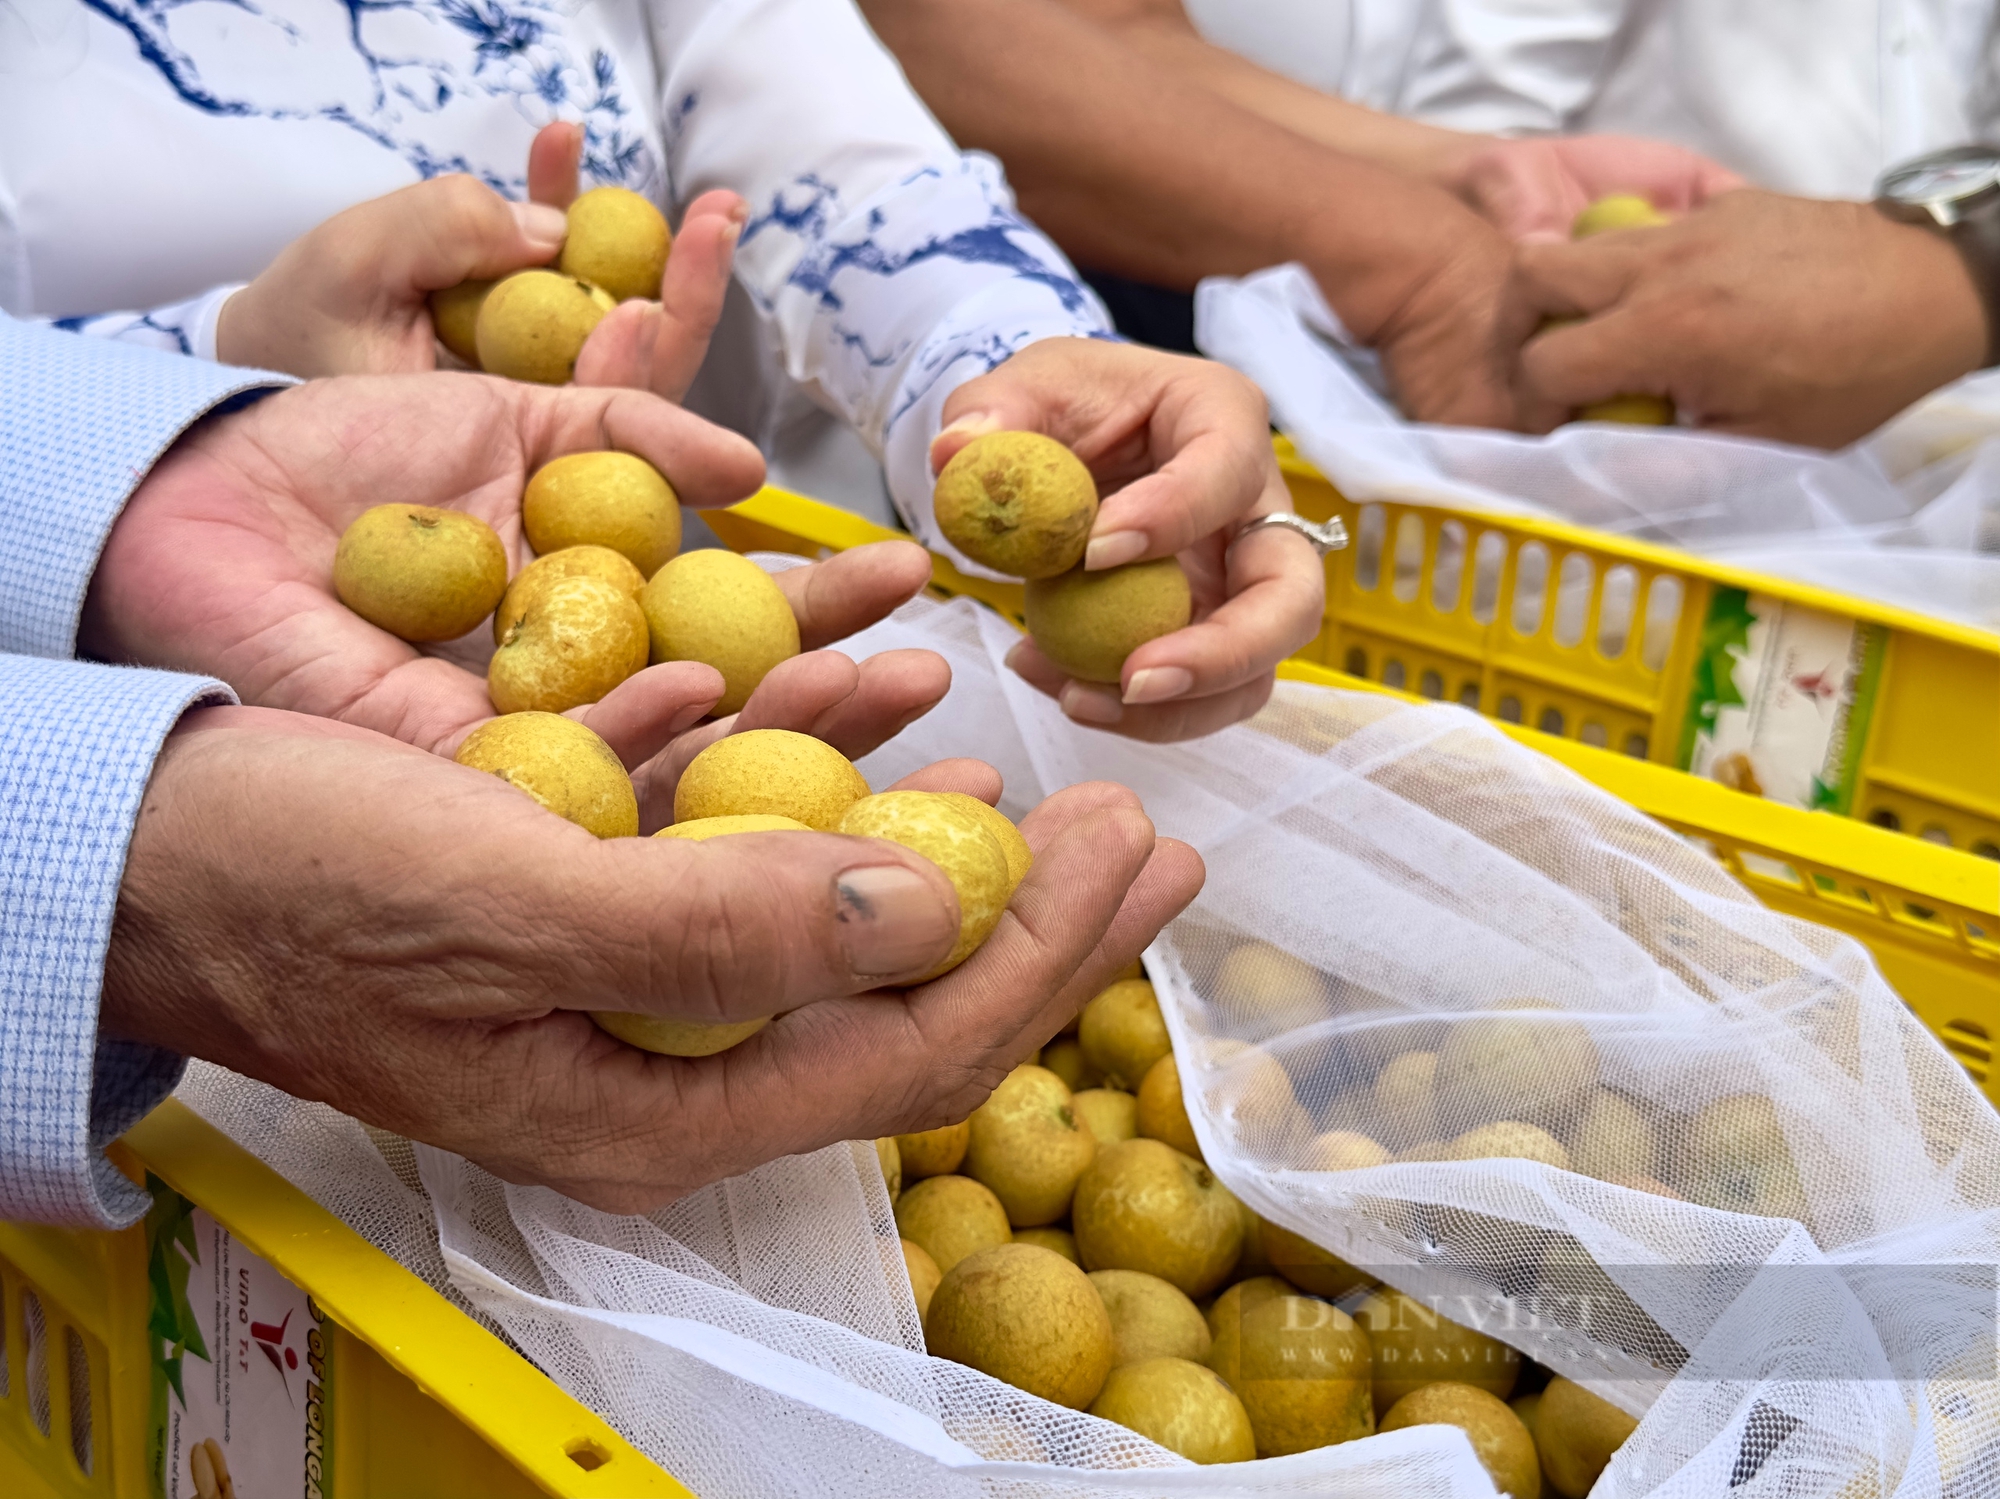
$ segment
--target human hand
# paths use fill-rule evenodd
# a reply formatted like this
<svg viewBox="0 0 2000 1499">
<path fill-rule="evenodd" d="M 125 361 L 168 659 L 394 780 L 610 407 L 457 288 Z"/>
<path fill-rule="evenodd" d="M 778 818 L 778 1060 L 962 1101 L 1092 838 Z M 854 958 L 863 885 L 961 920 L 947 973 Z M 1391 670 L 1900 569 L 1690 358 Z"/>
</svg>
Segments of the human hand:
<svg viewBox="0 0 2000 1499">
<path fill-rule="evenodd" d="M 1522 246 L 1514 285 L 1510 335 L 1521 347 L 1518 375 L 1524 410 L 1543 431 L 1577 408 L 1627 392 L 1666 396 L 1689 421 L 1717 430 L 1825 447 L 1853 442 L 1931 390 L 1982 366 L 1989 344 L 1986 311 L 1963 260 L 1941 235 L 1890 220 L 1867 204 L 1805 200 L 1745 189 L 1729 193 L 1669 226 L 1606 233 L 1583 242 Z M 1529 336 L 1547 317 L 1580 315 L 1585 319 Z"/>
<path fill-rule="evenodd" d="M 412 373 L 437 368 L 437 347 L 427 299 L 432 292 L 550 262 L 559 252 L 566 230 L 562 209 L 575 195 L 580 128 L 558 123 L 540 132 L 531 151 L 530 181 L 546 196 L 515 204 L 468 175 L 438 177 L 347 209 L 289 244 L 263 273 L 226 301 L 217 320 L 217 356 L 221 362 L 279 370 L 308 378 L 355 373 Z M 605 316 L 586 342 L 577 362 L 577 384 L 629 385 L 680 400 L 698 369 L 724 302 L 733 247 L 748 207 L 734 193 L 710 192 L 691 204 L 670 252 L 659 302 L 635 298 Z"/>
<path fill-rule="evenodd" d="M 1069 445 L 1090 468 L 1103 498 L 1086 554 L 1085 568 L 1104 568 L 1178 554 L 1192 586 L 1195 620 L 1185 629 L 1147 643 L 1127 659 L 1120 689 L 1068 680 L 1029 641 L 1016 648 L 1009 663 L 1078 721 L 1148 740 L 1191 738 L 1247 717 L 1269 697 L 1276 665 L 1319 630 L 1324 600 L 1324 571 L 1311 545 L 1294 533 L 1266 527 L 1231 545 L 1243 522 L 1292 506 L 1271 448 L 1265 403 L 1254 385 L 1223 366 L 1124 344 L 1061 337 L 1030 344 L 987 375 L 961 385 L 944 406 L 945 427 L 930 448 L 933 473 L 980 433 L 998 430 L 1038 431 Z"/>
<path fill-rule="evenodd" d="M 1607 134 L 1599 135 L 1512 138 L 1470 137 L 1447 154 L 1437 179 L 1511 239 L 1526 242 L 1568 240 L 1575 217 L 1593 202 L 1616 193 L 1635 193 L 1671 215 L 1698 210 L 1713 197 L 1745 185 L 1743 179 L 1707 157 L 1661 141 Z"/>
<path fill-rule="evenodd" d="M 267 710 L 220 708 L 189 713 L 158 759 L 135 825 L 106 958 L 101 1033 L 198 1056 L 470 1158 L 512 1181 L 553 1186 L 607 1211 L 641 1211 L 780 1155 L 961 1119 L 1194 895 L 1201 863 L 1186 846 L 1158 838 L 1129 791 L 1100 784 L 1070 787 L 1022 822 L 1037 862 L 981 952 L 942 980 L 904 992 L 882 987 L 925 971 L 951 946 L 959 915 L 950 885 L 933 865 L 895 844 L 823 834 L 757 834 L 716 841 L 593 839 L 496 780 L 359 729 Z M 714 1023 L 775 1009 L 780 1018 L 737 1049 L 701 1060 L 656 1056 L 623 1046 L 587 1019 L 587 1009 L 620 1009 Z"/>
</svg>

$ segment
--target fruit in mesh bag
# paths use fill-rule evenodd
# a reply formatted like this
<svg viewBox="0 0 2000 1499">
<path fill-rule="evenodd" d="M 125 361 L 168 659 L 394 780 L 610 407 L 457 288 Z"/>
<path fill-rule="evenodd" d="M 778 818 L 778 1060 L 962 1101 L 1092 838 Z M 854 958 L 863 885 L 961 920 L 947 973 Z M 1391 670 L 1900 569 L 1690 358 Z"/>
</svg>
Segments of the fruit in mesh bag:
<svg viewBox="0 0 2000 1499">
<path fill-rule="evenodd" d="M 1573 1129 L 1568 1133 L 1569 1153 L 1575 1170 L 1598 1179 L 1623 1184 L 1656 1183 L 1660 1172 L 1658 1138 L 1653 1126 L 1636 1106 L 1622 1095 L 1601 1087 L 1593 1091 Z"/>
<path fill-rule="evenodd" d="M 1131 1094 L 1108 1088 L 1088 1088 L 1073 1094 L 1071 1106 L 1078 1119 L 1089 1127 L 1100 1148 L 1138 1137 L 1137 1101 Z"/>
<path fill-rule="evenodd" d="M 1137 1271 L 1113 1269 L 1091 1272 L 1089 1277 L 1103 1300 L 1114 1330 L 1114 1367 L 1160 1357 L 1202 1360 L 1212 1343 L 1211 1331 L 1201 1312 L 1183 1292 L 1158 1277 Z"/>
<path fill-rule="evenodd" d="M 1288 952 L 1262 941 L 1251 941 L 1236 945 L 1221 962 L 1209 987 L 1216 1004 L 1225 1012 L 1233 1029 L 1253 1028 L 1268 1037 L 1326 1018 L 1329 1011 L 1326 979 L 1320 972 Z"/>
<path fill-rule="evenodd" d="M 1084 1056 L 1110 1086 L 1129 1092 L 1137 1089 L 1153 1063 L 1171 1052 L 1171 1040 L 1152 985 L 1144 979 L 1116 981 L 1086 1004 L 1079 1019 L 1078 1041 Z"/>
<path fill-rule="evenodd" d="M 740 1043 L 769 1025 L 769 1016 L 734 1022 L 696 1022 L 624 1012 L 592 1011 L 592 1019 L 606 1031 L 633 1046 L 659 1054 L 687 1057 L 710 1056 Z M 717 817 L 680 822 L 657 832 L 654 837 L 699 842 L 716 837 L 755 832 L 813 831 L 794 819 L 767 815 Z M 897 1158 L 894 1188 L 900 1189 L 900 1162 Z M 884 1156 L 885 1176 L 890 1162 Z"/>
<path fill-rule="evenodd" d="M 1247 1149 L 1276 1155 L 1287 1151 L 1309 1139 L 1314 1134 L 1313 1120 L 1298 1100 L 1285 1066 L 1266 1051 L 1246 1043 L 1225 1039 L 1205 1043 L 1210 1065 L 1218 1071 L 1205 1093 L 1211 1114 L 1232 1124 Z"/>
<path fill-rule="evenodd" d="M 628 773 L 610 746 L 584 725 L 554 713 L 530 712 L 500 716 L 473 729 L 455 754 L 456 763 L 500 777 L 549 810 L 600 838 L 637 836 L 639 825 L 637 802 Z"/>
<path fill-rule="evenodd" d="M 894 1208 L 900 1234 L 925 1249 L 942 1272 L 948 1273 L 961 1259 L 980 1250 L 1011 1243 L 1012 1235 L 1004 1208 L 990 1190 L 967 1176 L 945 1175 L 927 1178 L 904 1190 Z"/>
<path fill-rule="evenodd" d="M 1351 1317 L 1327 1301 L 1286 1291 L 1272 1292 L 1249 1283 L 1230 1307 L 1221 1298 L 1211 1313 L 1214 1341 L 1206 1361 L 1237 1393 L 1248 1413 L 1260 1457 L 1282 1456 L 1372 1435 L 1375 1425 L 1369 1385 L 1370 1351 L 1368 1334 Z"/>
<path fill-rule="evenodd" d="M 906 1270 L 910 1280 L 920 1322 L 927 1318 L 930 1305 L 942 1275 L 934 1260 L 924 1248 L 903 1237 L 899 1240 Z"/>
<path fill-rule="evenodd" d="M 533 549 L 543 557 L 572 547 L 595 546 L 618 552 L 638 570 L 641 584 L 677 555 L 683 533 L 677 494 L 665 478 L 641 457 L 619 451 L 590 451 L 558 457 L 537 470 L 525 489 L 522 507 L 523 529 Z"/>
<path fill-rule="evenodd" d="M 391 504 L 369 508 L 348 525 L 338 543 L 332 567 L 335 593 L 351 611 L 399 638 L 415 643 L 451 640 L 464 635 L 495 609 L 507 586 L 507 556 L 497 534 L 482 519 L 461 512 L 424 506 Z"/>
<path fill-rule="evenodd" d="M 906 1183 L 928 1177 L 955 1173 L 961 1164 L 969 1146 L 970 1125 L 968 1120 L 926 1131 L 895 1136 Z"/>
<path fill-rule="evenodd" d="M 738 712 L 767 674 L 780 663 L 799 654 L 801 645 L 796 617 L 778 584 L 752 561 L 725 550 L 701 549 L 672 558 L 651 575 L 639 599 L 648 623 L 653 662 L 694 661 L 711 666 L 723 676 L 726 690 L 712 711 L 717 716 Z"/>
<path fill-rule="evenodd" d="M 1224 1281 L 1240 1255 L 1244 1223 L 1238 1202 L 1205 1166 L 1156 1140 L 1134 1139 L 1102 1149 L 1077 1184 L 1071 1220 L 1084 1266 L 1089 1269 L 1135 1269 L 1161 1277 L 1192 1297 L 1206 1295 Z"/>
<path fill-rule="evenodd" d="M 1536 1161 L 1566 1170 L 1572 1167 L 1568 1153 L 1558 1140 L 1539 1127 L 1516 1120 L 1503 1120 L 1471 1130 L 1447 1143 L 1435 1158 L 1450 1161 L 1466 1161 L 1484 1159 L 1519 1159 Z"/>
<path fill-rule="evenodd" d="M 934 514 L 945 537 L 967 557 L 999 572 L 1031 580 L 1054 577 L 1080 565 L 1098 508 L 1097 488 L 1088 469 L 1068 448 L 1051 438 L 1032 432 L 994 432 L 976 438 L 959 451 L 939 473 L 934 490 Z"/>
<path fill-rule="evenodd" d="M 603 289 L 618 301 L 640 298 L 658 299 L 671 244 L 671 232 L 661 212 L 646 198 L 622 187 L 602 186 L 581 193 L 568 208 L 565 240 L 557 266 L 566 274 Z"/>
<path fill-rule="evenodd" d="M 1099 1295 L 1081 1269 L 1044 1248 L 1007 1242 L 969 1254 L 948 1268 L 932 1299 L 925 1326 L 927 1346 L 933 1355 L 961 1363 L 1071 1409 L 1085 1409 L 1097 1398 L 1111 1369 L 1113 1341 L 1110 1319 Z"/>
<path fill-rule="evenodd" d="M 816 830 L 833 831 L 849 807 L 869 793 L 865 778 L 838 750 L 809 735 L 781 730 L 750 730 L 726 736 L 707 747 L 690 762 L 677 784 L 674 805 L 676 824 L 727 816 L 758 815 L 788 817 Z"/>
<path fill-rule="evenodd" d="M 1072 1112 L 1070 1091 L 1054 1073 L 1038 1066 L 1015 1067 L 971 1117 L 965 1172 L 994 1191 L 1015 1227 L 1047 1226 L 1068 1215 L 1075 1184 L 1096 1154 L 1096 1139 Z"/>
<path fill-rule="evenodd" d="M 1369 1169 L 1385 1163 L 1391 1158 L 1387 1149 L 1371 1137 L 1349 1130 L 1331 1130 L 1317 1136 L 1306 1149 L 1304 1163 L 1307 1169 L 1331 1172 L 1339 1172 Z"/>
<path fill-rule="evenodd" d="M 631 595 L 595 577 L 573 575 L 537 586 L 499 637 L 488 667 L 488 696 L 500 712 L 541 711 L 557 713 L 596 702 L 647 665 L 649 645 L 645 617 Z"/>
<path fill-rule="evenodd" d="M 1435 1085 L 1438 1054 L 1433 1051 L 1409 1051 L 1393 1057 L 1379 1070 L 1370 1089 L 1368 1118 L 1389 1144 L 1400 1149 L 1438 1138 Z"/>
<path fill-rule="evenodd" d="M 1543 999 L 1514 999 L 1453 1024 L 1439 1050 L 1434 1081 L 1438 1125 L 1453 1136 L 1485 1123 L 1511 1119 L 1538 1124 L 1568 1119 L 1599 1081 L 1599 1055 L 1586 1027 Z"/>
<path fill-rule="evenodd" d="M 1170 1053 L 1154 1063 L 1142 1079 L 1137 1096 L 1137 1121 L 1139 1135 L 1159 1140 L 1196 1159 L 1203 1159 L 1203 1154 L 1185 1107 L 1176 1058 Z"/>
<path fill-rule="evenodd" d="M 1114 1367 L 1089 1413 L 1117 1423 L 1198 1464 L 1245 1462 L 1257 1456 L 1252 1424 L 1241 1400 L 1219 1376 L 1198 1362 L 1179 1357 L 1164 1356 Z"/>
<path fill-rule="evenodd" d="M 617 303 L 608 293 L 574 277 L 542 268 L 516 272 L 496 282 L 482 299 L 475 319 L 474 340 L 478 367 L 487 373 L 529 382 L 561 385 L 573 379 L 575 362 L 592 330 Z"/>
<path fill-rule="evenodd" d="M 1682 1146 L 1681 1184 L 1691 1200 L 1729 1211 L 1808 1221 L 1809 1207 L 1797 1168 L 1773 1102 L 1761 1094 L 1739 1094 L 1716 1100 L 1700 1111 L 1688 1128 Z"/>
<path fill-rule="evenodd" d="M 1368 1329 L 1373 1350 L 1372 1377 L 1375 1410 L 1384 1412 L 1412 1391 L 1443 1380 L 1470 1386 L 1503 1400 L 1513 1391 L 1523 1360 L 1511 1346 L 1442 1315 L 1438 1307 L 1385 1286 L 1362 1303 L 1355 1316 Z"/>
<path fill-rule="evenodd" d="M 864 797 L 851 804 L 841 816 L 837 831 L 851 836 L 883 838 L 911 849 L 933 862 L 950 879 L 961 910 L 958 940 L 942 962 L 915 981 L 926 982 L 938 978 L 969 958 L 998 926 L 1013 892 L 1005 851 L 983 822 L 967 813 L 946 795 L 917 791 L 894 791 Z"/>
<path fill-rule="evenodd" d="M 1536 1415 L 1535 1439 L 1540 1452 L 1541 1466 L 1551 1488 L 1564 1499 L 1585 1499 L 1614 1454 L 1636 1430 L 1638 1420 L 1574 1382 L 1558 1376 L 1544 1389 Z"/>
<path fill-rule="evenodd" d="M 1045 656 L 1065 673 L 1084 682 L 1119 683 L 1126 658 L 1143 644 L 1186 627 L 1193 613 L 1189 583 L 1178 559 L 1168 557 L 1092 572 L 1078 567 L 1054 577 L 1031 580 L 1025 588 L 1024 611 L 1029 634 Z"/>
<path fill-rule="evenodd" d="M 1534 1439 L 1514 1411 L 1488 1391 L 1461 1383 L 1443 1382 L 1423 1386 L 1398 1400 L 1381 1418 L 1380 1429 L 1386 1432 L 1419 1425 L 1452 1425 L 1464 1431 L 1498 1491 L 1515 1499 L 1540 1499 L 1542 1476 Z"/>
<path fill-rule="evenodd" d="M 1274 1271 L 1298 1288 L 1312 1294 L 1336 1299 L 1376 1283 L 1372 1276 L 1300 1235 L 1270 1220 L 1261 1220 L 1259 1229 L 1264 1258 Z"/>
</svg>

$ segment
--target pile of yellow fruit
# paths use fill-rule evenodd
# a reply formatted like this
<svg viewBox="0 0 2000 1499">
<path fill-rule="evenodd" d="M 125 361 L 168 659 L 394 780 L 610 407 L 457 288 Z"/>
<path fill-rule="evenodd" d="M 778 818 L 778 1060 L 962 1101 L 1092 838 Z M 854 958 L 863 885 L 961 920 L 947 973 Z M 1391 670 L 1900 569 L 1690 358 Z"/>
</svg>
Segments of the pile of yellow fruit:
<svg viewBox="0 0 2000 1499">
<path fill-rule="evenodd" d="M 1028 631 L 1043 654 L 1073 678 L 1088 682 L 1118 684 L 1126 657 L 1144 643 L 1187 626 L 1192 610 L 1189 582 L 1178 560 L 1170 557 L 1085 572 L 1084 556 L 1100 500 L 1089 468 L 1059 441 L 1031 432 L 993 432 L 974 439 L 940 470 L 934 492 L 934 513 L 944 535 L 967 557 L 996 571 L 1025 580 L 1025 614 Z"/>
<path fill-rule="evenodd" d="M 1198 1463 L 1224 1463 L 1295 1453 L 1418 1424 L 1462 1427 L 1498 1488 L 1518 1499 L 1539 1499 L 1544 1482 L 1564 1499 L 1582 1499 L 1637 1422 L 1568 1379 L 1550 1378 L 1505 1344 L 1458 1324 L 1248 1209 L 1208 1170 L 1184 1104 L 1172 1043 L 1152 987 L 1136 968 L 1086 1005 L 1074 1028 L 1009 1076 L 964 1123 L 876 1142 L 929 1351 L 1061 1404 L 1112 1420 Z M 1514 1395 L 1523 1375 L 1543 1386 Z"/>
</svg>

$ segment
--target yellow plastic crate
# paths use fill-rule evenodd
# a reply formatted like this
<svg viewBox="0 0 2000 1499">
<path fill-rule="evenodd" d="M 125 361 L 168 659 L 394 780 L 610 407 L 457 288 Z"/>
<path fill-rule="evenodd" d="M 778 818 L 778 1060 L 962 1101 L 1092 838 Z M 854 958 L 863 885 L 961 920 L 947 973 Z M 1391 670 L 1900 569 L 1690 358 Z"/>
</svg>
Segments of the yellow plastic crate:
<svg viewBox="0 0 2000 1499">
<path fill-rule="evenodd" d="M 1390 659 L 1417 693 L 1500 709 L 1514 695 L 1522 723 L 1502 722 L 1505 731 L 1699 842 L 1772 907 L 1842 929 L 1868 945 L 1891 982 L 1994 1099 L 2000 1096 L 1992 1044 L 2000 1031 L 2000 863 L 1865 823 L 1771 804 L 1659 764 L 1655 746 L 1674 717 L 1674 647 L 1656 671 L 1628 661 L 1578 660 L 1550 641 L 1508 639 L 1470 616 L 1429 618 L 1387 583 L 1373 591 L 1352 587 L 1353 551 L 1331 557 L 1327 630 L 1283 676 L 1381 692 Z M 328 1499 L 508 1499 L 508 1495 L 686 1495 L 688 1491 L 511 1349 L 178 1102 L 170 1101 L 126 1135 L 117 1158 L 136 1181 L 150 1176 L 203 1209 L 240 1244 L 313 1298 L 338 1376 L 324 1435 Z M 145 1225 L 113 1235 L 0 1223 L 0 1494 L 10 1499 L 142 1499 L 160 1491 Z M 1906 808 L 1905 826 L 1949 814 L 1954 841 L 1968 847 L 2000 825 L 1992 779 L 1965 795 L 1979 770 L 1963 739 L 1919 753 L 1924 735 L 1983 733 L 1994 744 L 2000 705 L 2000 657 L 1979 636 L 1564 526 L 1463 519 L 1509 539 L 1592 556 L 1599 573 L 1628 564 L 1644 579 L 1674 573 L 1686 587 L 1748 586 L 1888 623 L 1899 680 L 1956 700 L 1930 704 L 1921 734 L 1878 714 L 1870 745 L 1870 810 Z M 770 489 L 708 520 L 728 546 L 816 556 L 896 535 L 846 512 Z M 976 596 L 1019 622 L 1020 588 L 967 577 L 937 559 L 932 582 L 940 593 Z M 1286 458 L 1302 512 L 1367 524 L 1323 479 Z M 1329 669 L 1357 647 L 1370 653 L 1371 681 Z M 1430 560 L 1447 513 L 1421 512 Z M 1648 736 L 1645 758 L 1619 753 L 1626 733 Z M 1563 735 L 1535 730 L 1551 708 L 1563 714 Z M 1583 741 L 1594 722 L 1606 747 Z"/>
<path fill-rule="evenodd" d="M 1868 945 L 1893 987 L 1966 1066 L 1990 1099 L 2000 1103 L 1994 1047 L 2000 1036 L 2000 863 L 1959 850 L 2000 836 L 2000 647 L 1979 634 L 1738 571 L 1715 569 L 1681 553 L 1542 522 L 1493 521 L 1421 507 L 1382 507 L 1390 537 L 1408 513 L 1424 528 L 1419 587 L 1396 591 L 1385 547 L 1377 587 L 1356 584 L 1357 546 L 1328 557 L 1328 620 L 1319 638 L 1280 671 L 1285 677 L 1495 709 L 1501 729 L 1696 841 L 1771 907 L 1840 929 Z M 1677 730 L 1707 588 L 1737 586 L 1892 626 L 1890 663 L 1898 689 L 1935 694 L 1921 703 L 1930 735 L 1959 736 L 1932 747 L 1925 816 L 1952 817 L 1958 848 L 1862 821 L 1775 804 L 1674 769 L 1656 750 L 1670 725 Z M 1498 602 L 1508 600 L 1516 554 L 1533 541 L 1552 552 L 1552 580 L 1568 554 L 1586 555 L 1600 581 L 1619 565 L 1632 567 L 1641 598 L 1658 576 L 1678 578 L 1684 601 L 1661 667 L 1555 644 L 1548 631 L 1527 639 L 1478 620 L 1466 606 L 1449 613 L 1424 604 L 1443 526 L 1451 520 L 1502 536 L 1509 559 Z M 735 507 L 707 515 L 713 530 L 730 547 L 817 556 L 900 536 L 850 513 L 773 488 Z M 1899 694 L 1878 703 L 1870 742 L 1896 750 L 1869 755 L 1870 787 L 1912 786 L 1918 736 L 1887 724 L 1906 704 Z M 1281 458 L 1300 510 L 1319 520 L 1338 513 L 1357 537 L 1367 517 L 1281 444 Z M 1021 585 L 972 577 L 934 557 L 933 590 L 979 598 L 1020 624 Z M 1984 775 L 1993 803 L 1955 789 Z M 1368 671 L 1342 674 L 1327 662 L 1362 664 L 1355 651 L 1367 656 Z M 1593 595 L 1585 638 L 1596 640 L 1600 603 Z M 1975 754 L 1974 732 L 1997 752 Z"/>
</svg>

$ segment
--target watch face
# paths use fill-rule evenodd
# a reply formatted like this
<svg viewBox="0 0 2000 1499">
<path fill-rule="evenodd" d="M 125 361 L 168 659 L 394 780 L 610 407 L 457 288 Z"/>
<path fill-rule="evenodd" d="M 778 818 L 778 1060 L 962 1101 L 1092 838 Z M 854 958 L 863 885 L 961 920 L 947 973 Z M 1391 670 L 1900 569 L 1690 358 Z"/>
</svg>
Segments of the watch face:
<svg viewBox="0 0 2000 1499">
<path fill-rule="evenodd" d="M 1881 181 L 1881 195 L 1901 203 L 1916 205 L 1957 202 L 2000 183 L 2000 153 L 1981 146 L 1931 154 L 1891 170 Z"/>
</svg>

